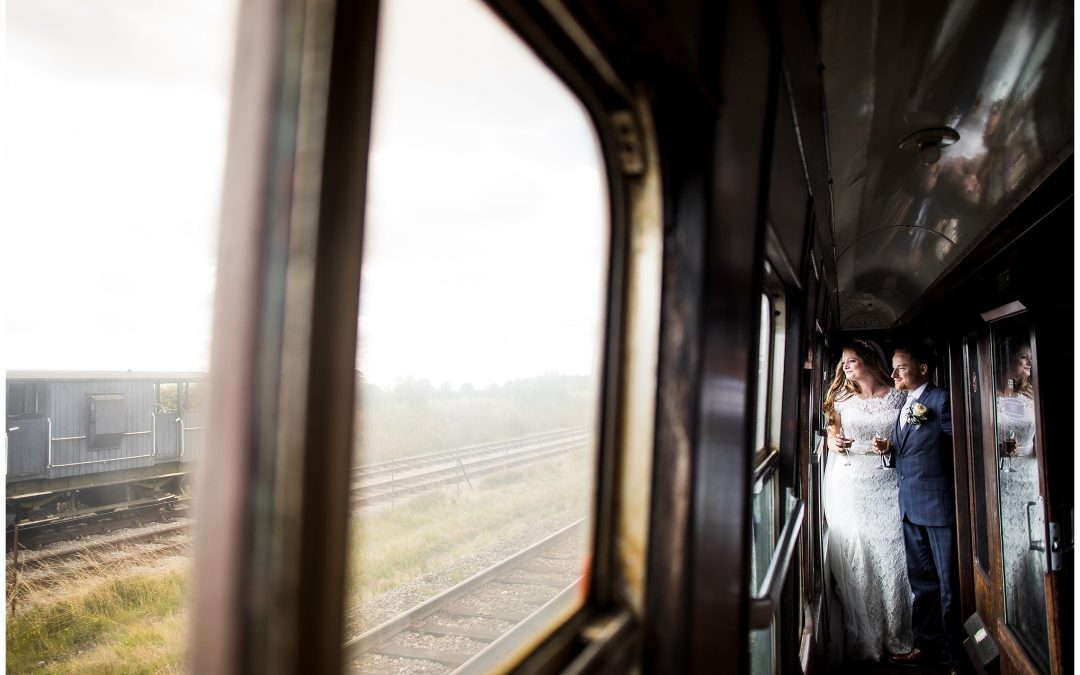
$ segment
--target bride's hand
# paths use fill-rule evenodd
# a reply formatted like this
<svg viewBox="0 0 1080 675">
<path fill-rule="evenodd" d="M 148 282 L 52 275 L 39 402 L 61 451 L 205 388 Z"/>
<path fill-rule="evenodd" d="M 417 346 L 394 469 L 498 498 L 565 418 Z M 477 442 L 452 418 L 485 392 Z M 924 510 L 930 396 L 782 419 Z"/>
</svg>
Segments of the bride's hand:
<svg viewBox="0 0 1080 675">
<path fill-rule="evenodd" d="M 846 438 L 842 436 L 834 436 L 834 446 L 837 453 L 842 454 L 847 454 L 847 453 L 853 444 L 854 440 L 853 438 Z"/>
</svg>

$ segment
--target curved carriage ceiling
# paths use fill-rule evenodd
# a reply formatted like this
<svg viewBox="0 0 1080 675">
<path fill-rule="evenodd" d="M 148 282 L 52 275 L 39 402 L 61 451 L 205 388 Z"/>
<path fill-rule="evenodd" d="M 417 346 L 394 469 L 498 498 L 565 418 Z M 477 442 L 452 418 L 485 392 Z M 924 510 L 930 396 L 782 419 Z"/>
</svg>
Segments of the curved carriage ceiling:
<svg viewBox="0 0 1080 675">
<path fill-rule="evenodd" d="M 848 329 L 886 327 L 897 323 L 916 298 L 998 224 L 1023 198 L 1073 152 L 1073 13 L 1070 2 L 969 0 L 937 1 L 824 0 L 821 7 L 822 47 L 833 190 L 835 250 L 841 327 Z M 942 149 L 939 162 L 923 165 L 916 147 L 899 148 L 901 139 L 915 131 L 945 126 L 958 131 L 959 141 Z"/>
</svg>

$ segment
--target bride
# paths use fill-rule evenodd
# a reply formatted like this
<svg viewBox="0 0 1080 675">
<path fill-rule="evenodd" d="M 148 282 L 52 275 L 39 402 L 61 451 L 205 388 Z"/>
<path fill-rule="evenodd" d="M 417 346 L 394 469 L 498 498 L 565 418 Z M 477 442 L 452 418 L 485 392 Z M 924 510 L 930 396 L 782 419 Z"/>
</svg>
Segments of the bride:
<svg viewBox="0 0 1080 675">
<path fill-rule="evenodd" d="M 905 653 L 911 649 L 912 637 L 910 623 L 912 596 L 907 576 L 904 544 L 898 506 L 898 492 L 895 471 L 883 470 L 879 456 L 871 451 L 874 436 L 889 437 L 904 401 L 904 394 L 893 389 L 883 356 L 875 343 L 856 339 L 843 353 L 824 403 L 830 456 L 826 464 L 824 510 L 829 526 L 829 562 L 842 605 L 845 647 L 849 659 L 877 660 L 889 653 Z"/>
<path fill-rule="evenodd" d="M 1005 586 L 1007 622 L 1020 632 L 1045 644 L 1047 627 L 1044 592 L 1044 575 L 1041 554 L 1030 550 L 1030 530 L 1041 533 L 1043 526 L 1041 508 L 1029 512 L 1029 505 L 1038 503 L 1039 493 L 1038 463 L 1035 454 L 1036 425 L 1031 350 L 1027 344 L 1020 344 L 1000 376 L 996 402 L 998 443 L 1002 456 L 999 461 L 999 480 L 1002 538 L 1002 561 Z"/>
</svg>

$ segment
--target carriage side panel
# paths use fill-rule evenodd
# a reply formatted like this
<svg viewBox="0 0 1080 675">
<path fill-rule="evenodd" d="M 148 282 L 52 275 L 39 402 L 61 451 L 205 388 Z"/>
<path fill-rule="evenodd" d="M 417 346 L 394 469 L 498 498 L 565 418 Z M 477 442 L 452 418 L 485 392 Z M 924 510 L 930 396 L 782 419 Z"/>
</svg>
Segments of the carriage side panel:
<svg viewBox="0 0 1080 675">
<path fill-rule="evenodd" d="M 76 476 L 147 466 L 153 462 L 154 441 L 153 426 L 154 386 L 152 382 L 133 380 L 65 381 L 50 383 L 50 418 L 52 422 L 52 437 L 51 448 L 48 452 L 48 474 L 50 478 Z M 91 449 L 90 401 L 93 395 L 118 395 L 122 397 L 122 406 L 120 432 L 116 443 L 100 449 Z"/>
</svg>

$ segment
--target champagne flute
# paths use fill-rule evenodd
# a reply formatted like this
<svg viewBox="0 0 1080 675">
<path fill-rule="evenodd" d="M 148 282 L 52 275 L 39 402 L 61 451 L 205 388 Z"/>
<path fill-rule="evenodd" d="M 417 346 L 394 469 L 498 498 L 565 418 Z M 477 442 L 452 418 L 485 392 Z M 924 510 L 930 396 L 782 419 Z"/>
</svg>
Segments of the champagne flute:
<svg viewBox="0 0 1080 675">
<path fill-rule="evenodd" d="M 876 448 L 882 442 L 887 444 L 887 439 L 879 434 L 874 434 L 872 441 L 872 446 Z M 880 471 L 886 471 L 890 469 L 885 465 L 884 458 L 885 453 L 880 453 L 879 457 L 881 461 L 876 469 Z"/>
<path fill-rule="evenodd" d="M 1003 453 L 1006 459 L 1004 468 L 1002 470 L 1003 473 L 1010 473 L 1015 471 L 1013 467 L 1013 458 L 1016 454 L 1017 443 L 1014 431 L 1010 429 L 1005 432 L 1005 438 L 1002 443 L 1003 449 Z"/>
<path fill-rule="evenodd" d="M 844 460 L 841 464 L 841 466 L 851 466 L 850 455 L 851 446 L 850 444 L 855 439 L 846 437 L 846 433 L 841 425 L 839 430 L 839 434 L 837 437 L 837 445 L 841 447 L 841 443 L 845 443 L 849 444 L 845 447 L 843 452 Z"/>
</svg>

